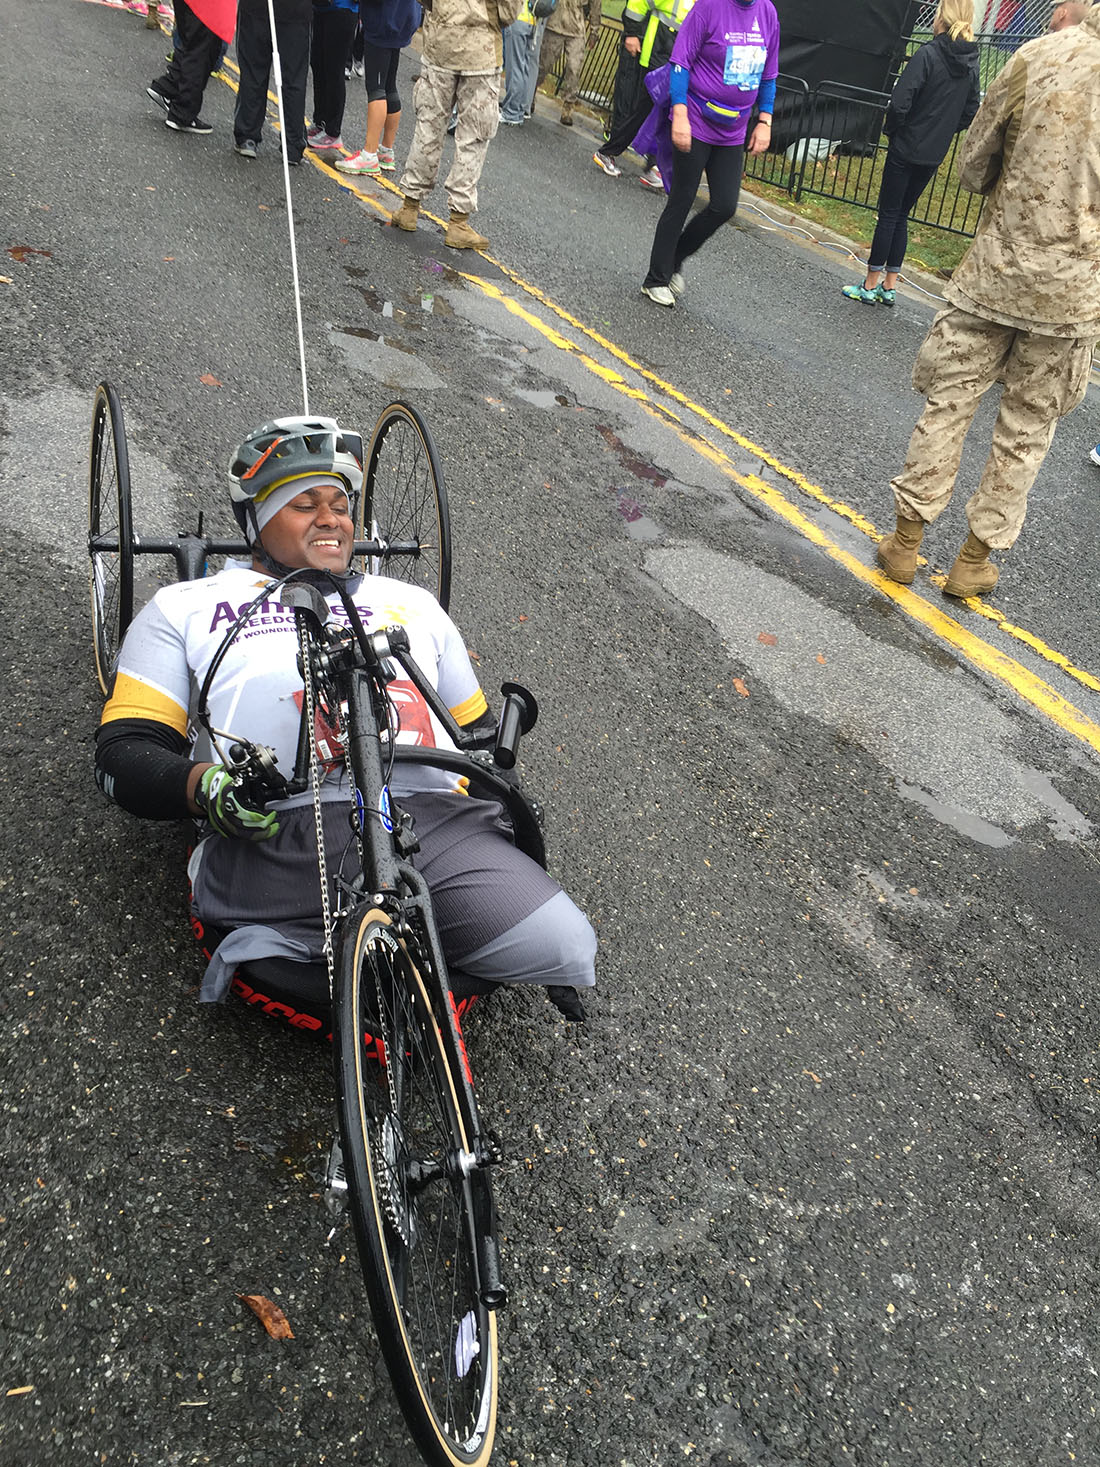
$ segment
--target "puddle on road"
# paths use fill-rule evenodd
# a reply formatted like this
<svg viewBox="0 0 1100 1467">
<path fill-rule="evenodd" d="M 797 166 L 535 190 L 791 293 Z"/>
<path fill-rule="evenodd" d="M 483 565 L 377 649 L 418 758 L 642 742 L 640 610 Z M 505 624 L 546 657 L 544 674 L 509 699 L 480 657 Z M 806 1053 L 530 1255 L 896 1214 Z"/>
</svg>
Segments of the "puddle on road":
<svg viewBox="0 0 1100 1467">
<path fill-rule="evenodd" d="M 554 392 L 550 390 L 540 390 L 520 388 L 512 388 L 513 395 L 540 408 L 549 410 L 556 406 L 563 407 L 568 407 L 572 405 L 569 398 L 563 394 Z"/>
<path fill-rule="evenodd" d="M 345 326 L 332 328 L 338 333 L 380 343 L 384 346 L 415 356 L 416 354 L 413 348 L 393 337 L 387 338 L 369 328 Z"/>
<path fill-rule="evenodd" d="M 412 308 L 412 312 L 382 296 L 372 286 L 356 285 L 367 306 L 385 319 L 392 319 L 414 329 L 421 329 L 425 315 L 448 317 L 455 315 L 454 308 L 446 298 L 427 289 L 423 289 L 406 293 L 403 298 L 407 305 Z M 368 277 L 373 273 L 362 267 L 346 264 L 343 268 L 352 279 L 358 281 Z"/>
<path fill-rule="evenodd" d="M 899 780 L 896 784 L 900 794 L 925 808 L 940 822 L 954 828 L 979 843 L 995 849 L 1005 848 L 1013 843 L 1013 837 L 994 824 L 964 810 L 952 807 L 930 795 L 927 791 Z"/>
<path fill-rule="evenodd" d="M 644 511 L 642 507 L 630 494 L 628 490 L 611 486 L 610 493 L 616 498 L 616 507 L 624 523 L 624 527 L 629 538 L 640 541 L 653 542 L 661 538 L 664 533 L 662 527 Z"/>
<path fill-rule="evenodd" d="M 668 482 L 668 478 L 650 462 L 641 458 L 625 445 L 608 425 L 597 424 L 597 430 L 619 458 L 624 467 L 638 478 L 651 482 L 662 489 Z"/>
<path fill-rule="evenodd" d="M 427 272 L 461 288 L 465 288 L 466 282 L 458 272 L 450 266 L 434 258 L 429 257 L 424 263 L 424 268 Z"/>
<path fill-rule="evenodd" d="M 1015 753 L 1020 734 L 1015 710 L 973 678 L 959 678 L 959 663 L 943 657 L 943 647 L 916 642 L 912 651 L 869 636 L 851 619 L 782 578 L 698 544 L 649 550 L 645 566 L 670 593 L 713 625 L 727 646 L 731 677 L 741 678 L 752 692 L 754 681 L 794 716 L 831 727 L 841 739 L 856 744 L 889 773 L 902 795 L 965 837 L 996 849 L 1010 843 L 1020 831 L 1041 821 L 1056 839 L 1074 841 L 1090 836 L 1091 824 L 1054 786 L 1050 773 L 1024 763 Z"/>
</svg>

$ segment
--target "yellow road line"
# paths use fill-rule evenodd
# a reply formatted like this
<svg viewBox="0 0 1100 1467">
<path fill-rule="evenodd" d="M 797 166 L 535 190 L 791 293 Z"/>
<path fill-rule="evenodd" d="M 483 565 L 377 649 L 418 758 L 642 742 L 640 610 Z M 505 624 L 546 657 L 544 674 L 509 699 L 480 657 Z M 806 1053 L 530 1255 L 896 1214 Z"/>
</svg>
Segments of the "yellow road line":
<svg viewBox="0 0 1100 1467">
<path fill-rule="evenodd" d="M 569 352 L 611 387 L 638 402 L 654 416 L 671 425 L 683 442 L 704 456 L 768 508 L 862 582 L 890 599 L 917 621 L 964 655 L 974 666 L 1003 682 L 1057 725 L 1100 753 L 1100 727 L 1024 665 L 993 647 L 916 592 L 889 579 L 877 567 L 864 565 L 793 504 L 781 491 L 754 474 L 740 473 L 726 454 L 684 424 L 662 404 L 653 401 L 643 390 L 631 386 L 616 369 L 604 366 L 504 292 L 497 285 L 478 276 L 459 272 L 464 279 L 541 333 L 554 346 Z"/>
<path fill-rule="evenodd" d="M 884 536 L 872 522 L 852 507 L 826 493 L 822 488 L 728 425 L 603 336 L 561 307 L 538 288 L 484 251 L 485 256 L 515 285 L 625 365 L 722 434 L 759 459 L 806 494 L 852 524 L 873 541 L 880 541 Z M 1075 665 L 1064 655 L 1027 630 L 1016 625 L 994 606 L 976 597 L 966 599 L 965 604 L 972 610 L 995 623 L 1001 631 L 1026 645 L 1035 653 L 1092 691 L 1100 691 L 1100 679 Z M 921 556 L 922 566 L 929 563 Z"/>
</svg>

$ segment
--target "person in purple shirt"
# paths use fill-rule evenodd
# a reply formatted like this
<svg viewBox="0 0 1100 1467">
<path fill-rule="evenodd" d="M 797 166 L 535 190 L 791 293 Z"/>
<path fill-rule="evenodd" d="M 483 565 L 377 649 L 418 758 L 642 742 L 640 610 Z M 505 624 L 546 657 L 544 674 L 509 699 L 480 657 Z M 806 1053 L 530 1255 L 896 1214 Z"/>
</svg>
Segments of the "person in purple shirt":
<svg viewBox="0 0 1100 1467">
<path fill-rule="evenodd" d="M 684 289 L 682 266 L 737 209 L 748 125 L 755 106 L 759 115 L 748 142 L 749 151 L 758 155 L 769 148 L 779 49 L 779 24 L 773 0 L 698 0 L 680 29 L 672 52 L 668 83 L 670 109 L 655 107 L 653 112 L 671 117 L 672 179 L 665 178 L 669 197 L 655 231 L 649 270 L 641 290 L 654 303 L 670 308 Z M 710 195 L 709 203 L 684 227 L 705 171 Z M 661 83 L 651 77 L 651 91 Z M 634 145 L 642 144 L 641 132 Z"/>
</svg>

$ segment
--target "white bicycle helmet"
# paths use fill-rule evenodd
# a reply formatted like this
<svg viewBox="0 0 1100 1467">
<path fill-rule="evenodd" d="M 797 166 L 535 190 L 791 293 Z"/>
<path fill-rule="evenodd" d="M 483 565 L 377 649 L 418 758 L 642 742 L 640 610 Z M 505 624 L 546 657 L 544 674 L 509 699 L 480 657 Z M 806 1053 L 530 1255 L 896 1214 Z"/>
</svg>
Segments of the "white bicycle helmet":
<svg viewBox="0 0 1100 1467">
<path fill-rule="evenodd" d="M 353 515 L 363 483 L 362 436 L 343 430 L 334 419 L 299 416 L 288 416 L 269 421 L 248 434 L 232 456 L 228 468 L 233 514 L 251 544 L 256 538 L 255 506 L 277 485 L 304 475 L 331 475 L 346 484 Z"/>
</svg>

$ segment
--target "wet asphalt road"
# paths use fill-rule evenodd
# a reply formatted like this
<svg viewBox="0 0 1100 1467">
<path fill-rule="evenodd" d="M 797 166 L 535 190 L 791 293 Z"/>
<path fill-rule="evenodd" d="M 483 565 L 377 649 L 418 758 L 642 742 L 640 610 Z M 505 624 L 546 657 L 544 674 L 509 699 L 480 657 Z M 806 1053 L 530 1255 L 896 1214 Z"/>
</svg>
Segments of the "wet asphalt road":
<svg viewBox="0 0 1100 1467">
<path fill-rule="evenodd" d="M 496 1462 L 598 1467 L 1088 1463 L 1099 1456 L 1094 1319 L 1097 1307 L 1096 756 L 786 527 L 642 407 L 453 271 L 472 271 L 570 334 L 491 265 L 443 250 L 433 227 L 398 239 L 331 179 L 309 167 L 294 175 L 311 404 L 368 429 L 385 401 L 407 395 L 429 418 L 450 482 L 456 549 L 454 609 L 490 690 L 515 675 L 538 692 L 544 715 L 525 755 L 529 780 L 550 810 L 553 867 L 599 929 L 601 983 L 585 1028 L 569 1028 L 535 995 L 509 993 L 474 1012 L 467 1035 L 483 1104 L 509 1155 L 498 1186 L 511 1305 L 502 1318 L 502 1402 Z M 134 822 L 95 795 L 89 768 L 99 700 L 92 670 L 83 549 L 87 427 L 95 381 L 111 377 L 127 409 L 138 531 L 229 526 L 220 474 L 244 429 L 300 402 L 279 170 L 229 151 L 230 92 L 211 85 L 209 140 L 170 136 L 142 94 L 164 47 L 132 17 L 77 0 L 0 1 L 5 27 L 0 320 L 4 647 L 2 1185 L 0 1212 L 0 1464 L 406 1464 L 413 1460 L 376 1348 L 347 1229 L 327 1244 L 319 1187 L 333 1118 L 327 1052 L 239 1009 L 200 1010 L 182 870 L 187 831 Z M 479 216 L 501 261 L 708 410 L 878 523 L 918 407 L 906 378 L 930 308 L 908 299 L 890 316 L 840 302 L 841 264 L 747 224 L 700 258 L 682 309 L 660 316 L 636 294 L 657 203 L 630 180 L 606 181 L 549 113 L 493 143 Z M 997 599 L 1007 614 L 1087 669 L 1095 663 L 1095 395 L 1057 438 Z M 255 1291 L 282 1304 L 296 1339 L 271 1342 L 235 1296 Z M 802 498 L 800 507 L 868 564 L 869 542 Z M 963 524 L 957 507 L 931 540 L 943 565 Z M 1065 678 L 1055 687 L 1094 718 L 1096 695 Z M 966 626 L 1025 661 L 1021 647 L 970 616 Z M 49 136 L 27 140 L 47 98 Z"/>
</svg>

